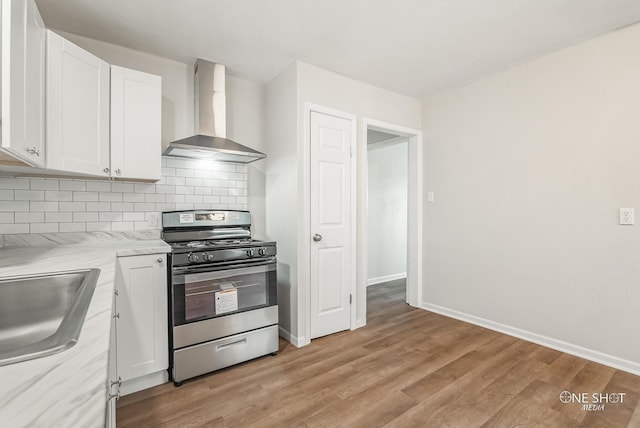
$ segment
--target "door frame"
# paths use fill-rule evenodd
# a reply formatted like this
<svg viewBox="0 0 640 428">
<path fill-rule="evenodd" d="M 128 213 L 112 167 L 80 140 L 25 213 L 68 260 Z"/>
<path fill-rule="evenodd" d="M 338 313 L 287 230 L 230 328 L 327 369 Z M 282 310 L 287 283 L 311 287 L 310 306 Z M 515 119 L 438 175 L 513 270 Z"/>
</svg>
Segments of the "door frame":
<svg viewBox="0 0 640 428">
<path fill-rule="evenodd" d="M 407 220 L 407 304 L 420 309 L 422 300 L 422 261 L 423 241 L 422 237 L 423 203 L 423 164 L 422 131 L 416 129 L 368 118 L 363 118 L 361 126 L 362 137 L 358 143 L 357 150 L 361 164 L 359 175 L 361 206 L 359 217 L 357 243 L 359 257 L 357 261 L 358 278 L 357 283 L 357 310 L 358 314 L 357 327 L 366 325 L 367 302 L 366 297 L 368 270 L 368 242 L 367 238 L 368 222 L 368 169 L 367 130 L 370 129 L 395 134 L 408 139 Z"/>
<path fill-rule="evenodd" d="M 299 250 L 298 255 L 298 332 L 304 332 L 304 336 L 297 339 L 302 346 L 311 343 L 311 307 L 310 296 L 311 272 L 310 268 L 311 248 L 311 215 L 310 211 L 311 197 L 311 177 L 310 164 L 311 160 L 310 133 L 310 116 L 312 111 L 345 119 L 351 121 L 351 145 L 350 182 L 351 202 L 350 206 L 351 236 L 351 257 L 352 265 L 350 282 L 353 301 L 351 305 L 350 330 L 356 329 L 357 287 L 357 231 L 358 227 L 357 216 L 358 191 L 357 184 L 358 175 L 357 170 L 358 147 L 357 134 L 357 115 L 305 101 L 304 105 L 303 132 L 303 143 L 300 155 L 302 168 L 299 177 L 302 185 L 299 189 L 303 207 L 298 225 L 298 246 Z"/>
</svg>

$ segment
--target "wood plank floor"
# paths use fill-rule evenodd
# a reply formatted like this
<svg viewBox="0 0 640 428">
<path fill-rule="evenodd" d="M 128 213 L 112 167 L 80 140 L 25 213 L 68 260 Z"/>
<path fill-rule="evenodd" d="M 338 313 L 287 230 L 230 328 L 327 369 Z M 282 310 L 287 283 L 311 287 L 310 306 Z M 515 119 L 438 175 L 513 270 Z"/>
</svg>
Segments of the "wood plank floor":
<svg viewBox="0 0 640 428">
<path fill-rule="evenodd" d="M 121 398 L 117 407 L 118 427 L 388 427 L 640 427 L 640 377 L 440 315 L 407 306 L 404 302 L 404 285 L 402 281 L 368 287 L 368 323 L 366 327 L 314 340 L 309 346 L 298 349 L 281 339 L 279 355 L 265 357 L 186 382 L 179 388 L 167 384 Z M 565 404 L 559 398 L 564 390 L 576 393 L 601 393 L 617 403 L 604 403 L 604 409 L 584 410 L 583 404 L 572 402 Z M 609 393 L 625 393 L 615 397 Z"/>
</svg>

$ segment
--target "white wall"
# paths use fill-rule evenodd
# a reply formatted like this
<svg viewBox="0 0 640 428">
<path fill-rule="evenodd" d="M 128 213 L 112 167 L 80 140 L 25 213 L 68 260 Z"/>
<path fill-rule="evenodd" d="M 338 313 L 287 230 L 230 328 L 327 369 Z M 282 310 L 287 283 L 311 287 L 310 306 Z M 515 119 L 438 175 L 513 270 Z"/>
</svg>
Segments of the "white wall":
<svg viewBox="0 0 640 428">
<path fill-rule="evenodd" d="M 297 66 L 295 62 L 267 85 L 265 97 L 266 102 L 265 113 L 266 145 L 268 156 L 266 160 L 266 222 L 267 228 L 266 232 L 268 239 L 277 240 L 279 324 L 282 336 L 295 343 L 297 335 L 297 305 L 291 302 L 297 302 L 297 266 L 298 252 L 296 226 L 299 220 L 297 154 L 298 150 L 297 131 Z"/>
<path fill-rule="evenodd" d="M 368 245 L 368 285 L 375 284 L 401 278 L 406 276 L 407 262 L 407 195 L 408 163 L 408 142 L 406 138 L 384 141 L 368 145 Z"/>
<path fill-rule="evenodd" d="M 640 315 L 640 226 L 618 226 L 618 207 L 640 207 L 640 25 L 635 25 L 545 56 L 528 63 L 461 88 L 423 100 L 425 191 L 435 191 L 435 203 L 427 204 L 424 219 L 424 301 L 428 308 L 456 310 L 458 316 L 473 316 L 511 328 L 521 329 L 521 334 L 640 373 L 640 351 L 638 329 Z"/>
<path fill-rule="evenodd" d="M 298 345 L 306 343 L 305 332 L 307 328 L 304 304 L 306 298 L 305 291 L 308 286 L 308 261 L 303 250 L 306 240 L 305 224 L 309 222 L 309 210 L 304 201 L 308 194 L 308 188 L 305 184 L 306 162 L 304 105 L 309 102 L 356 115 L 358 124 L 358 141 L 364 141 L 365 136 L 360 133 L 363 118 L 369 118 L 409 127 L 420 128 L 420 101 L 359 82 L 302 62 L 296 62 L 266 86 L 267 145 L 269 156 L 267 163 L 267 235 L 278 242 L 279 262 L 282 273 L 279 269 L 279 300 L 283 335 Z M 366 200 L 364 190 L 358 193 L 358 212 L 362 212 Z M 366 160 L 365 154 L 357 152 L 359 170 Z M 358 312 L 358 319 L 363 320 L 365 310 Z M 366 299 L 363 290 L 356 299 Z M 289 318 L 283 321 L 284 314 Z"/>
<path fill-rule="evenodd" d="M 194 129 L 194 105 L 193 64 L 186 64 L 148 54 L 112 44 L 68 33 L 58 33 L 110 63 L 162 76 L 162 137 L 163 149 L 169 142 L 193 135 Z M 227 75 L 226 84 L 227 116 L 227 137 L 242 144 L 260 151 L 264 150 L 264 86 L 258 83 Z M 264 209 L 265 190 L 264 175 L 265 161 L 258 161 L 247 165 L 248 183 L 248 208 L 252 213 L 252 233 L 258 238 L 265 238 L 265 218 Z M 215 57 L 205 59 L 215 61 Z"/>
</svg>

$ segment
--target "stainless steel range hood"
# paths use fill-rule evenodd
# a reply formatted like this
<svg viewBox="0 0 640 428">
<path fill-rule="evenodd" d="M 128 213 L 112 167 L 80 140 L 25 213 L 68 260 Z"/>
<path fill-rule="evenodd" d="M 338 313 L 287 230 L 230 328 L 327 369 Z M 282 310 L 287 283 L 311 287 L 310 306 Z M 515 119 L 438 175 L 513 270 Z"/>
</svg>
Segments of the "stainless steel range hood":
<svg viewBox="0 0 640 428">
<path fill-rule="evenodd" d="M 167 156 L 200 159 L 212 159 L 225 162 L 248 163 L 267 157 L 264 154 L 226 138 L 226 106 L 225 83 L 225 65 L 217 64 L 198 58 L 195 65 L 195 76 L 194 80 L 195 92 L 195 128 L 197 135 L 171 142 L 163 154 Z"/>
</svg>

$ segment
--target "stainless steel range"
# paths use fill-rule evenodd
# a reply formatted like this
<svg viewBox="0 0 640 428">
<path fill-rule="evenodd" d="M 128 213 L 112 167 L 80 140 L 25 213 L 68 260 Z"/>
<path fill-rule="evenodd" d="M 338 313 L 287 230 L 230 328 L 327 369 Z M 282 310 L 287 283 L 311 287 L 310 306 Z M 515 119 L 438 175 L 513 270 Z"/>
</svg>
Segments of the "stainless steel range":
<svg viewBox="0 0 640 428">
<path fill-rule="evenodd" d="M 258 241 L 251 238 L 251 217 L 249 211 L 221 211 L 193 210 L 162 213 L 163 239 L 172 246 L 170 269 L 170 374 L 175 385 L 179 386 L 184 380 L 268 354 L 276 354 L 278 350 L 278 319 L 276 273 L 276 243 Z"/>
</svg>

